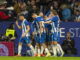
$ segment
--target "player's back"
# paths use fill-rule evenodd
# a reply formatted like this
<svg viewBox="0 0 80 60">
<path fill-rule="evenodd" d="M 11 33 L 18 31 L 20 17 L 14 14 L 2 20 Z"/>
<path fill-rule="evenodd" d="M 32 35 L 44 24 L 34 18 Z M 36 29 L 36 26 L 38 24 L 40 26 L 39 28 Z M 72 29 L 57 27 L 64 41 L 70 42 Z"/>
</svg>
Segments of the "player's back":
<svg viewBox="0 0 80 60">
<path fill-rule="evenodd" d="M 51 23 L 47 23 L 46 25 L 45 23 L 45 27 L 49 30 L 53 29 L 52 28 Z M 50 19 L 46 20 L 44 21 L 46 22 L 52 20 Z"/>
<path fill-rule="evenodd" d="M 22 23 L 22 34 L 24 34 L 26 32 L 27 28 L 28 25 L 29 27 L 29 23 L 25 18 L 24 21 Z M 29 33 L 29 31 L 27 35 L 28 37 Z"/>
<path fill-rule="evenodd" d="M 54 23 L 55 28 L 58 28 L 59 26 L 59 17 L 58 16 L 54 16 L 52 19 L 52 20 Z"/>
</svg>

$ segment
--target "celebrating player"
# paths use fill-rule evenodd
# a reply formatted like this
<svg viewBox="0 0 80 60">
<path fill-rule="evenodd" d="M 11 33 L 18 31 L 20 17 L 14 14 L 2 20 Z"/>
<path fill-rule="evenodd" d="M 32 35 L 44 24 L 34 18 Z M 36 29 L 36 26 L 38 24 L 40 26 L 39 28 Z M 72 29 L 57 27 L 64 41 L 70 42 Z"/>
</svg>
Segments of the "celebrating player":
<svg viewBox="0 0 80 60">
<path fill-rule="evenodd" d="M 30 37 L 29 39 L 30 35 L 29 33 L 30 29 L 29 24 L 27 20 L 25 18 L 23 14 L 20 14 L 19 16 L 19 20 L 22 21 L 21 26 L 18 24 L 18 21 L 16 21 L 16 24 L 19 29 L 22 29 L 22 33 L 21 37 L 19 41 L 18 51 L 18 55 L 16 56 L 21 56 L 22 43 L 23 45 L 24 41 L 26 43 L 28 47 L 30 47 L 34 54 L 35 54 L 35 51 L 32 45 L 31 44 Z"/>
<path fill-rule="evenodd" d="M 59 17 L 58 17 L 56 12 L 54 11 L 49 13 L 51 14 L 49 15 L 54 16 L 48 21 L 44 23 L 51 23 L 52 27 L 51 34 L 52 32 L 51 37 L 51 42 L 54 55 L 55 56 L 56 56 L 58 55 L 56 54 L 61 52 L 61 56 L 63 56 L 64 53 L 59 43 L 58 43 L 60 39 L 59 24 Z"/>
<path fill-rule="evenodd" d="M 47 54 L 46 56 L 50 56 L 51 55 L 48 50 L 45 44 L 44 45 L 45 41 L 45 34 L 43 33 L 44 29 L 44 26 L 42 29 L 42 23 L 43 25 L 42 21 L 44 20 L 43 17 L 38 16 L 36 13 L 33 13 L 32 17 L 35 19 L 36 19 L 36 23 L 37 27 L 35 28 L 38 28 L 38 40 L 35 42 L 37 43 L 44 47 L 45 50 Z"/>
</svg>

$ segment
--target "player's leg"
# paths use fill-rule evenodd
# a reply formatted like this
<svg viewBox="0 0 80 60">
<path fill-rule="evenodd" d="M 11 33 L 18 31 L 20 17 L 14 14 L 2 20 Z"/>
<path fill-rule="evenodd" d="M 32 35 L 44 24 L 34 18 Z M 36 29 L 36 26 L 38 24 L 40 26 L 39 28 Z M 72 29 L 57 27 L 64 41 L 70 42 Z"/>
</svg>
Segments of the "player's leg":
<svg viewBox="0 0 80 60">
<path fill-rule="evenodd" d="M 38 42 L 36 44 L 36 52 L 38 57 L 40 57 L 40 46 Z"/>
<path fill-rule="evenodd" d="M 62 57 L 64 54 L 64 52 L 60 44 L 58 42 L 57 47 L 57 52 L 60 53 L 62 54 L 60 56 Z"/>
<path fill-rule="evenodd" d="M 54 33 L 52 33 L 51 36 L 51 43 L 53 54 L 53 56 L 56 56 L 57 55 L 56 46 L 57 43 L 54 38 L 55 38 L 54 35 Z M 54 43 L 55 43 L 55 44 L 54 45 Z"/>
<path fill-rule="evenodd" d="M 35 42 L 36 42 L 35 46 L 35 50 L 36 54 L 33 56 L 38 56 L 38 52 L 37 54 L 38 50 L 38 38 L 35 34 Z"/>
<path fill-rule="evenodd" d="M 42 33 L 41 37 L 41 41 L 40 42 L 41 46 L 43 46 L 45 50 L 45 52 L 48 54 L 45 56 L 50 56 L 51 55 L 45 43 L 45 33 Z"/>
<path fill-rule="evenodd" d="M 27 43 L 28 48 L 29 46 L 35 56 L 36 52 L 34 48 L 31 44 L 30 42 L 28 45 Z"/>
<path fill-rule="evenodd" d="M 60 39 L 60 32 L 58 32 L 57 41 L 57 52 L 60 53 L 61 51 L 61 56 L 65 55 L 64 54 L 63 50 L 60 44 L 58 43 Z M 54 44 L 56 44 L 55 41 Z"/>
<path fill-rule="evenodd" d="M 44 48 L 45 47 L 41 46 L 41 50 L 40 54 L 42 57 L 44 49 Z"/>
<path fill-rule="evenodd" d="M 36 54 L 34 47 L 31 45 L 31 42 L 29 36 L 27 36 L 24 38 L 26 43 L 29 48 L 30 46 L 31 51 L 32 49 L 33 54 Z"/>
<path fill-rule="evenodd" d="M 18 55 L 16 56 L 21 56 L 22 44 L 24 42 L 24 38 L 22 38 L 19 40 L 18 51 Z"/>
<path fill-rule="evenodd" d="M 48 49 L 45 44 L 45 43 L 40 44 L 44 47 L 46 53 L 47 53 L 46 57 L 51 56 L 51 55 Z"/>
<path fill-rule="evenodd" d="M 53 42 L 52 48 L 53 52 L 54 55 L 52 56 L 57 56 L 57 42 L 55 42 L 57 41 Z M 55 44 L 54 45 L 54 43 L 55 43 Z"/>
<path fill-rule="evenodd" d="M 22 44 L 20 41 L 18 48 L 18 56 L 21 56 Z"/>
<path fill-rule="evenodd" d="M 41 54 L 39 55 L 44 56 L 46 55 L 43 54 L 44 48 L 48 56 L 50 54 L 48 49 L 47 48 L 46 44 L 45 46 L 45 42 L 46 34 L 44 33 L 42 33 L 40 39 L 41 50 Z"/>
<path fill-rule="evenodd" d="M 41 44 L 41 50 L 40 54 L 41 56 L 45 56 L 44 53 L 44 48 Z"/>
<path fill-rule="evenodd" d="M 37 37 L 36 41 L 37 51 L 37 56 L 40 57 L 40 34 L 38 34 Z"/>
</svg>

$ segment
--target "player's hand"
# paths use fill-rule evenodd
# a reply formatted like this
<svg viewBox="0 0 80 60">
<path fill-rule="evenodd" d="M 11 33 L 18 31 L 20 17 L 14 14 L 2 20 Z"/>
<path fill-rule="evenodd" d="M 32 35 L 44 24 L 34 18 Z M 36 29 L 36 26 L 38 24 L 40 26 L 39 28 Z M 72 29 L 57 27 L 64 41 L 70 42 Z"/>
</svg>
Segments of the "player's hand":
<svg viewBox="0 0 80 60">
<path fill-rule="evenodd" d="M 53 10 L 53 6 L 52 5 L 50 9 Z"/>
<path fill-rule="evenodd" d="M 16 21 L 16 25 L 18 25 L 18 21 Z"/>
<path fill-rule="evenodd" d="M 25 32 L 22 36 L 24 38 L 26 36 Z"/>
</svg>

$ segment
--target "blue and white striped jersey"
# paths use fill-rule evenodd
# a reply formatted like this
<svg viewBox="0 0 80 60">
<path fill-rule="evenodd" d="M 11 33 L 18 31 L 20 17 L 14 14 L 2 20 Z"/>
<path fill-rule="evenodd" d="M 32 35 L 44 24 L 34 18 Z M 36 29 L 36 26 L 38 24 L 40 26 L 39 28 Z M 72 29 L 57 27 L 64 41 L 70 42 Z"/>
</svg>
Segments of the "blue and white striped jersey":
<svg viewBox="0 0 80 60">
<path fill-rule="evenodd" d="M 21 25 L 22 27 L 22 34 L 26 33 L 27 28 L 28 25 L 29 27 L 29 24 L 27 20 L 25 18 Z M 30 35 L 29 31 L 28 34 L 26 34 L 26 36 L 30 36 Z"/>
<path fill-rule="evenodd" d="M 58 16 L 54 16 L 51 20 L 52 21 L 51 25 L 52 25 L 51 33 L 52 31 L 52 33 L 59 32 L 59 17 Z"/>
</svg>

